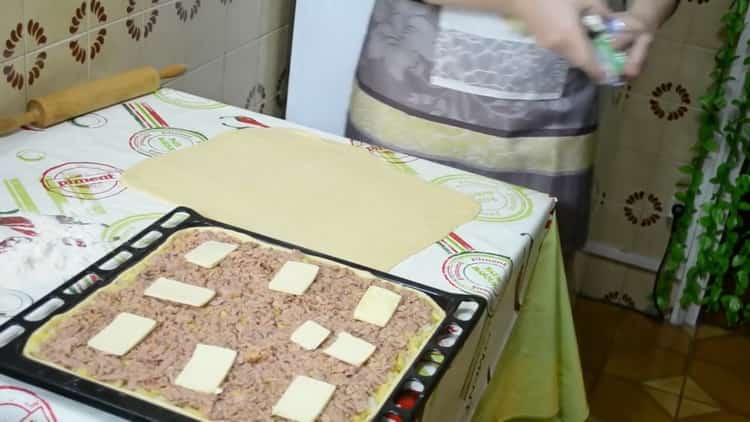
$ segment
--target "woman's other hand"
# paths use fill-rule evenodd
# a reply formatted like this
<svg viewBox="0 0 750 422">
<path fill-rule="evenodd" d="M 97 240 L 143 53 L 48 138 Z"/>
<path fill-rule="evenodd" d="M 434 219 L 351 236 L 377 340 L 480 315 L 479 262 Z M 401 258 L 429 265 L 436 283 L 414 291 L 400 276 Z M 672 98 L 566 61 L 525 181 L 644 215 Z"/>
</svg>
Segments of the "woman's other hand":
<svg viewBox="0 0 750 422">
<path fill-rule="evenodd" d="M 498 2 L 501 6 L 500 13 L 521 20 L 540 45 L 559 54 L 570 62 L 572 66 L 582 69 L 595 81 L 602 81 L 605 77 L 605 73 L 596 56 L 592 42 L 581 22 L 582 15 L 589 13 L 604 16 L 608 16 L 612 13 L 601 0 L 508 0 Z"/>
</svg>

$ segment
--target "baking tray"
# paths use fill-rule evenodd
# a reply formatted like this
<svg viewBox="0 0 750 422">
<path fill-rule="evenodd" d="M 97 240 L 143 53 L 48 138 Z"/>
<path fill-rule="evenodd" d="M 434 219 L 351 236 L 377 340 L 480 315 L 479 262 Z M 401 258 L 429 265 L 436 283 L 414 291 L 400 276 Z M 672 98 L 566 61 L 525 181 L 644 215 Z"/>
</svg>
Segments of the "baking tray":
<svg viewBox="0 0 750 422">
<path fill-rule="evenodd" d="M 23 350 L 29 337 L 37 329 L 54 316 L 69 311 L 94 292 L 115 280 L 119 275 L 154 251 L 176 232 L 189 228 L 210 227 L 231 230 L 280 247 L 299 250 L 305 254 L 333 261 L 352 268 L 369 272 L 379 278 L 421 291 L 434 300 L 446 312 L 446 317 L 373 419 L 377 421 L 407 422 L 417 420 L 426 403 L 466 340 L 476 327 L 486 308 L 486 300 L 477 296 L 451 294 L 411 281 L 287 243 L 203 217 L 189 208 L 178 207 L 111 252 L 12 319 L 0 326 L 0 373 L 40 387 L 133 421 L 194 421 L 190 417 L 173 412 L 165 408 L 29 359 L 23 356 Z"/>
</svg>

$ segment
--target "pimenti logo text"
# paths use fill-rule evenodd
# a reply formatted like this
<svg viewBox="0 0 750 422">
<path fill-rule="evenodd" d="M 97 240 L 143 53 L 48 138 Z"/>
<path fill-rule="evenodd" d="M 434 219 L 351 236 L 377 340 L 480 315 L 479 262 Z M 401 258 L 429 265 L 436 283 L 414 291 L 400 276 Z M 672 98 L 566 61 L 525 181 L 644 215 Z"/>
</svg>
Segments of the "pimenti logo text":
<svg viewBox="0 0 750 422">
<path fill-rule="evenodd" d="M 89 200 L 104 199 L 118 194 L 126 189 L 120 181 L 123 170 L 106 164 L 91 162 L 69 162 L 51 168 L 45 171 L 40 181 L 46 190 L 57 193 L 61 195 L 78 199 Z"/>
</svg>

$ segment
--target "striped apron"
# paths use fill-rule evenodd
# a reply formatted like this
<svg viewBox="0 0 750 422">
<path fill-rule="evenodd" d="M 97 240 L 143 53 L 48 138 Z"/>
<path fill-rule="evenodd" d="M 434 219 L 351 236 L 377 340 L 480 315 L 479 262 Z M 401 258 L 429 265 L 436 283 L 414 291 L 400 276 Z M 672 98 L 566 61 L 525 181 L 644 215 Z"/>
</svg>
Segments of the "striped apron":
<svg viewBox="0 0 750 422">
<path fill-rule="evenodd" d="M 582 72 L 570 68 L 561 57 L 534 44 L 532 40 L 512 30 L 511 25 L 497 17 L 426 5 L 408 0 L 377 0 L 359 62 L 347 125 L 347 135 L 352 138 L 550 194 L 558 199 L 558 216 L 563 248 L 567 253 L 579 249 L 587 238 L 594 149 L 594 133 L 597 126 L 597 89 Z"/>
</svg>

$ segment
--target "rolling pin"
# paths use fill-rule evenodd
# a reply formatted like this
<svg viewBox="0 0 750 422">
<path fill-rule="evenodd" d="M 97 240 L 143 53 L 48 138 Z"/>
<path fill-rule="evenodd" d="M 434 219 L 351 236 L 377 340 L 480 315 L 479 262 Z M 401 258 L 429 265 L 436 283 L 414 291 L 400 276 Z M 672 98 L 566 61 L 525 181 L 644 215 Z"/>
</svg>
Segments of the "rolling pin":
<svg viewBox="0 0 750 422">
<path fill-rule="evenodd" d="M 91 81 L 39 98 L 30 100 L 25 113 L 12 117 L 0 117 L 0 135 L 5 135 L 14 131 L 25 125 L 33 125 L 42 129 L 66 120 L 104 108 L 136 97 L 152 93 L 159 89 L 161 78 L 172 78 L 182 74 L 187 70 L 185 65 L 171 65 L 159 70 L 149 66 L 142 67 L 104 79 Z"/>
</svg>

